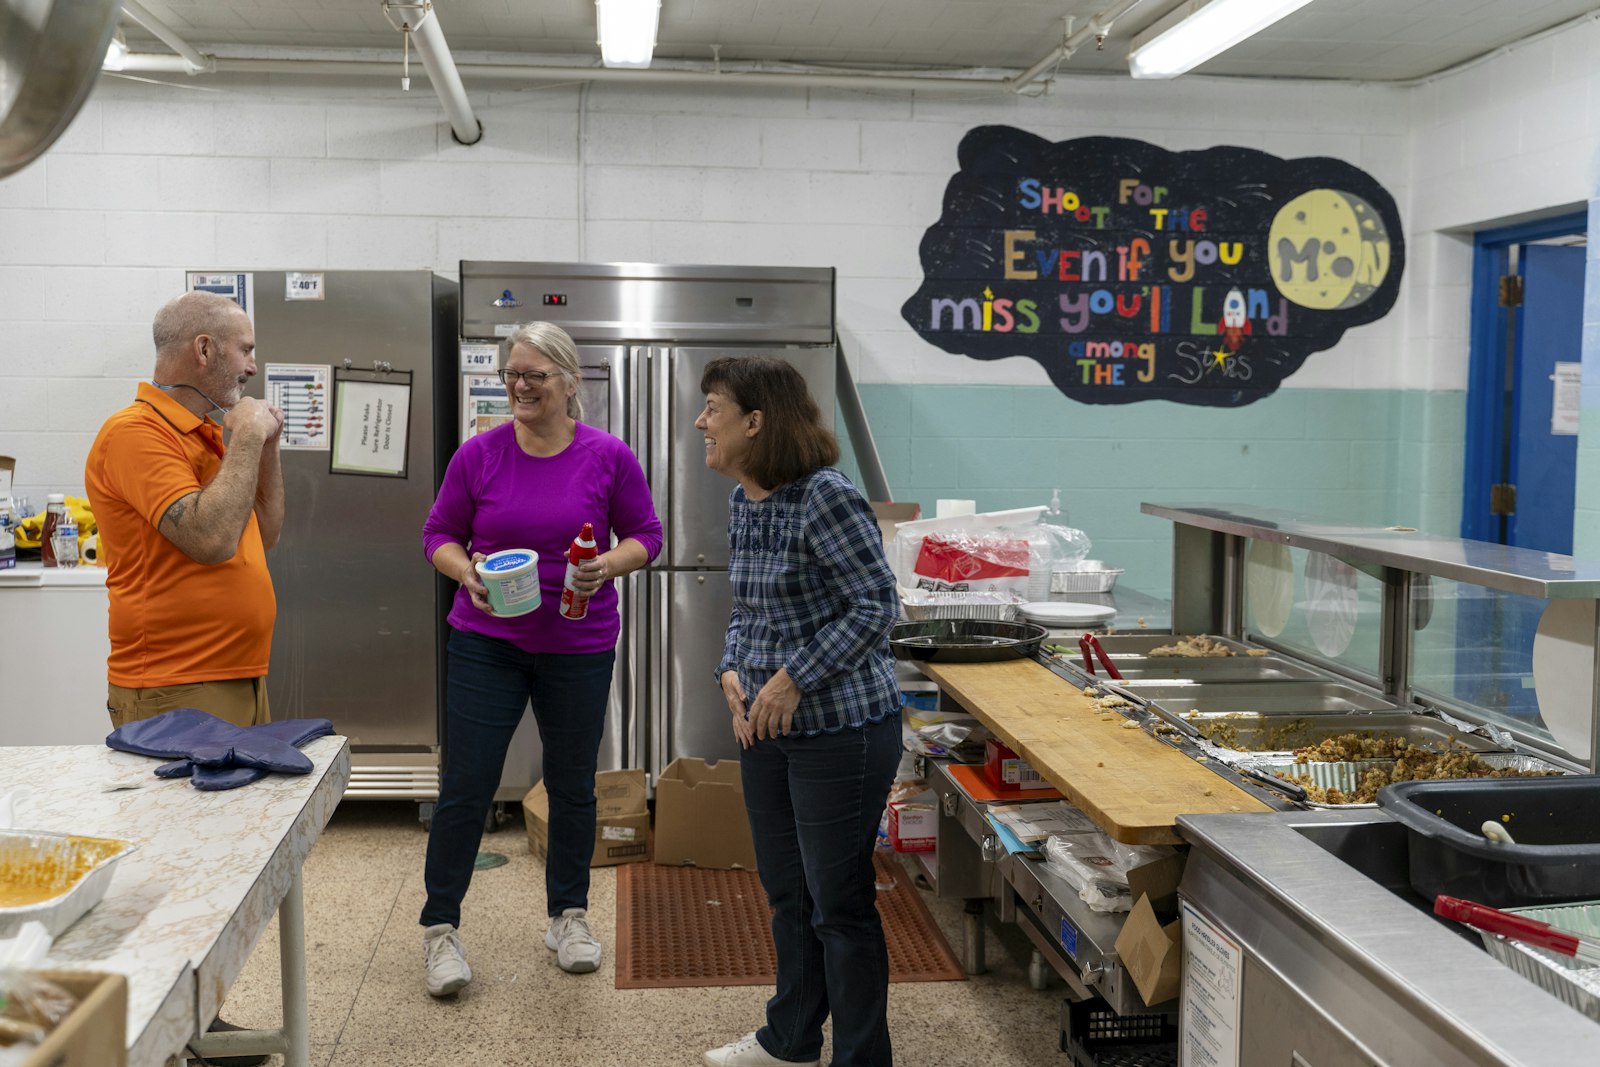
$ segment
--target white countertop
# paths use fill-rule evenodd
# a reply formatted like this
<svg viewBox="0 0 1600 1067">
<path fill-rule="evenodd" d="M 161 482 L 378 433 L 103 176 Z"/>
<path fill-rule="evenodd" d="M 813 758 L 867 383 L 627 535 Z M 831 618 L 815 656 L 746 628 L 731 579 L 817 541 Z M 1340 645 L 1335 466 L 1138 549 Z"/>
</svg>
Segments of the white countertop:
<svg viewBox="0 0 1600 1067">
<path fill-rule="evenodd" d="M 37 561 L 17 562 L 16 567 L 0 570 L 0 589 L 8 586 L 25 587 L 105 587 L 106 571 L 104 567 L 80 565 L 70 568 L 47 568 Z"/>
<path fill-rule="evenodd" d="M 45 966 L 119 972 L 129 978 L 128 1067 L 158 1067 L 210 1023 L 344 792 L 350 773 L 349 747 L 344 737 L 315 739 L 302 749 L 313 761 L 313 772 L 303 776 L 272 774 L 246 787 L 218 792 L 199 792 L 185 779 L 157 779 L 152 772 L 163 761 L 90 745 L 0 748 L 0 783 L 30 787 L 33 795 L 16 819 L 21 828 L 127 839 L 138 849 L 118 863 L 105 898 L 57 939 Z M 145 783 L 138 789 L 106 792 L 106 783 L 130 778 Z"/>
</svg>

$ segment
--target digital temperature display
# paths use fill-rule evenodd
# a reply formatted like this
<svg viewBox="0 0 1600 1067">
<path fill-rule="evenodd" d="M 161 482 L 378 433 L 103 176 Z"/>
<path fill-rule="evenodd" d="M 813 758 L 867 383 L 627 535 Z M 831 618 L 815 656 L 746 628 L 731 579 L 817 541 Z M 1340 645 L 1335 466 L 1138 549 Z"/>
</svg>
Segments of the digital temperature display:
<svg viewBox="0 0 1600 1067">
<path fill-rule="evenodd" d="M 566 306 L 568 302 L 567 295 L 558 293 L 545 293 L 542 298 L 542 302 L 544 306 Z"/>
</svg>

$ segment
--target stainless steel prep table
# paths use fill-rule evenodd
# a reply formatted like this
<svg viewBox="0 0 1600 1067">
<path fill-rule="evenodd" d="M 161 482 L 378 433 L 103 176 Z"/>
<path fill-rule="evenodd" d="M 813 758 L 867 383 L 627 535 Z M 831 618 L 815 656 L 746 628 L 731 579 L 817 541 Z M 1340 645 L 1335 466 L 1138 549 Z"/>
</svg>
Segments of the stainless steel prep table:
<svg viewBox="0 0 1600 1067">
<path fill-rule="evenodd" d="M 56 940 L 44 966 L 123 973 L 129 981 L 128 1021 L 129 1067 L 161 1067 L 191 1044 L 211 1056 L 282 1051 L 286 1067 L 307 1067 L 309 1060 L 301 867 L 343 793 L 351 773 L 347 739 L 335 736 L 316 739 L 302 748 L 313 762 L 313 772 L 302 776 L 271 774 L 249 786 L 221 792 L 197 792 L 186 779 L 156 779 L 152 773 L 160 761 L 96 746 L 0 747 L 0 783 L 32 791 L 17 820 L 20 828 L 127 839 L 138 849 L 118 863 L 105 898 Z M 284 1020 L 283 1030 L 201 1037 L 275 912 L 279 916 Z M 141 781 L 139 789 L 107 791 L 109 783 Z"/>
</svg>

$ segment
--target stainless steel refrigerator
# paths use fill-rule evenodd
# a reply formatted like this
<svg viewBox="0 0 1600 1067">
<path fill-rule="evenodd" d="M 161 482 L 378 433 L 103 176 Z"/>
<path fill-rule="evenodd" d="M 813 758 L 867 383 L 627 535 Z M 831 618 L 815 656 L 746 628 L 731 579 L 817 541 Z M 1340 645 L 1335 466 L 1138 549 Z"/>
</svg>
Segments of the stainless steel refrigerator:
<svg viewBox="0 0 1600 1067">
<path fill-rule="evenodd" d="M 520 322 L 542 319 L 560 324 L 578 343 L 585 380 L 586 420 L 624 439 L 640 457 L 666 536 L 661 554 L 647 569 L 625 578 L 620 589 L 623 626 L 600 768 L 643 767 L 653 776 L 676 757 L 733 758 L 739 753 L 714 676 L 731 607 L 728 579 L 727 499 L 733 480 L 705 468 L 703 436 L 692 426 L 704 403 L 698 385 L 706 363 L 722 355 L 769 354 L 785 359 L 800 369 L 831 427 L 836 405 L 833 269 L 465 261 L 460 264 L 462 367 L 467 371 Z M 524 788 L 533 736 L 525 721 L 501 785 L 509 796 Z"/>
<path fill-rule="evenodd" d="M 222 292 L 244 303 L 254 323 L 258 371 L 246 392 L 279 403 L 287 413 L 281 455 L 285 486 L 285 520 L 280 542 L 267 556 L 278 605 L 268 680 L 269 698 L 274 719 L 327 717 L 351 741 L 353 770 L 347 796 L 433 800 L 438 790 L 442 607 L 452 590 L 423 557 L 420 531 L 457 438 L 457 283 L 425 271 L 190 271 L 189 286 Z M 404 451 L 395 443 L 396 474 L 348 473 L 334 445 L 342 389 L 374 382 L 406 400 Z"/>
</svg>

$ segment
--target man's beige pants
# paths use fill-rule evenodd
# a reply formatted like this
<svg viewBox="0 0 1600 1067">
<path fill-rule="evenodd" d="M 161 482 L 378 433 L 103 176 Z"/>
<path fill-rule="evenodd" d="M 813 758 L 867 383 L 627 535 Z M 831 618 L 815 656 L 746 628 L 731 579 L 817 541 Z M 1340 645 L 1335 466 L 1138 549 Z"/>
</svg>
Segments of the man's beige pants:
<svg viewBox="0 0 1600 1067">
<path fill-rule="evenodd" d="M 107 709 L 114 727 L 149 718 L 180 707 L 192 707 L 239 726 L 246 727 L 270 722 L 266 681 L 264 677 L 210 681 L 170 686 L 134 689 L 108 684 Z"/>
</svg>

